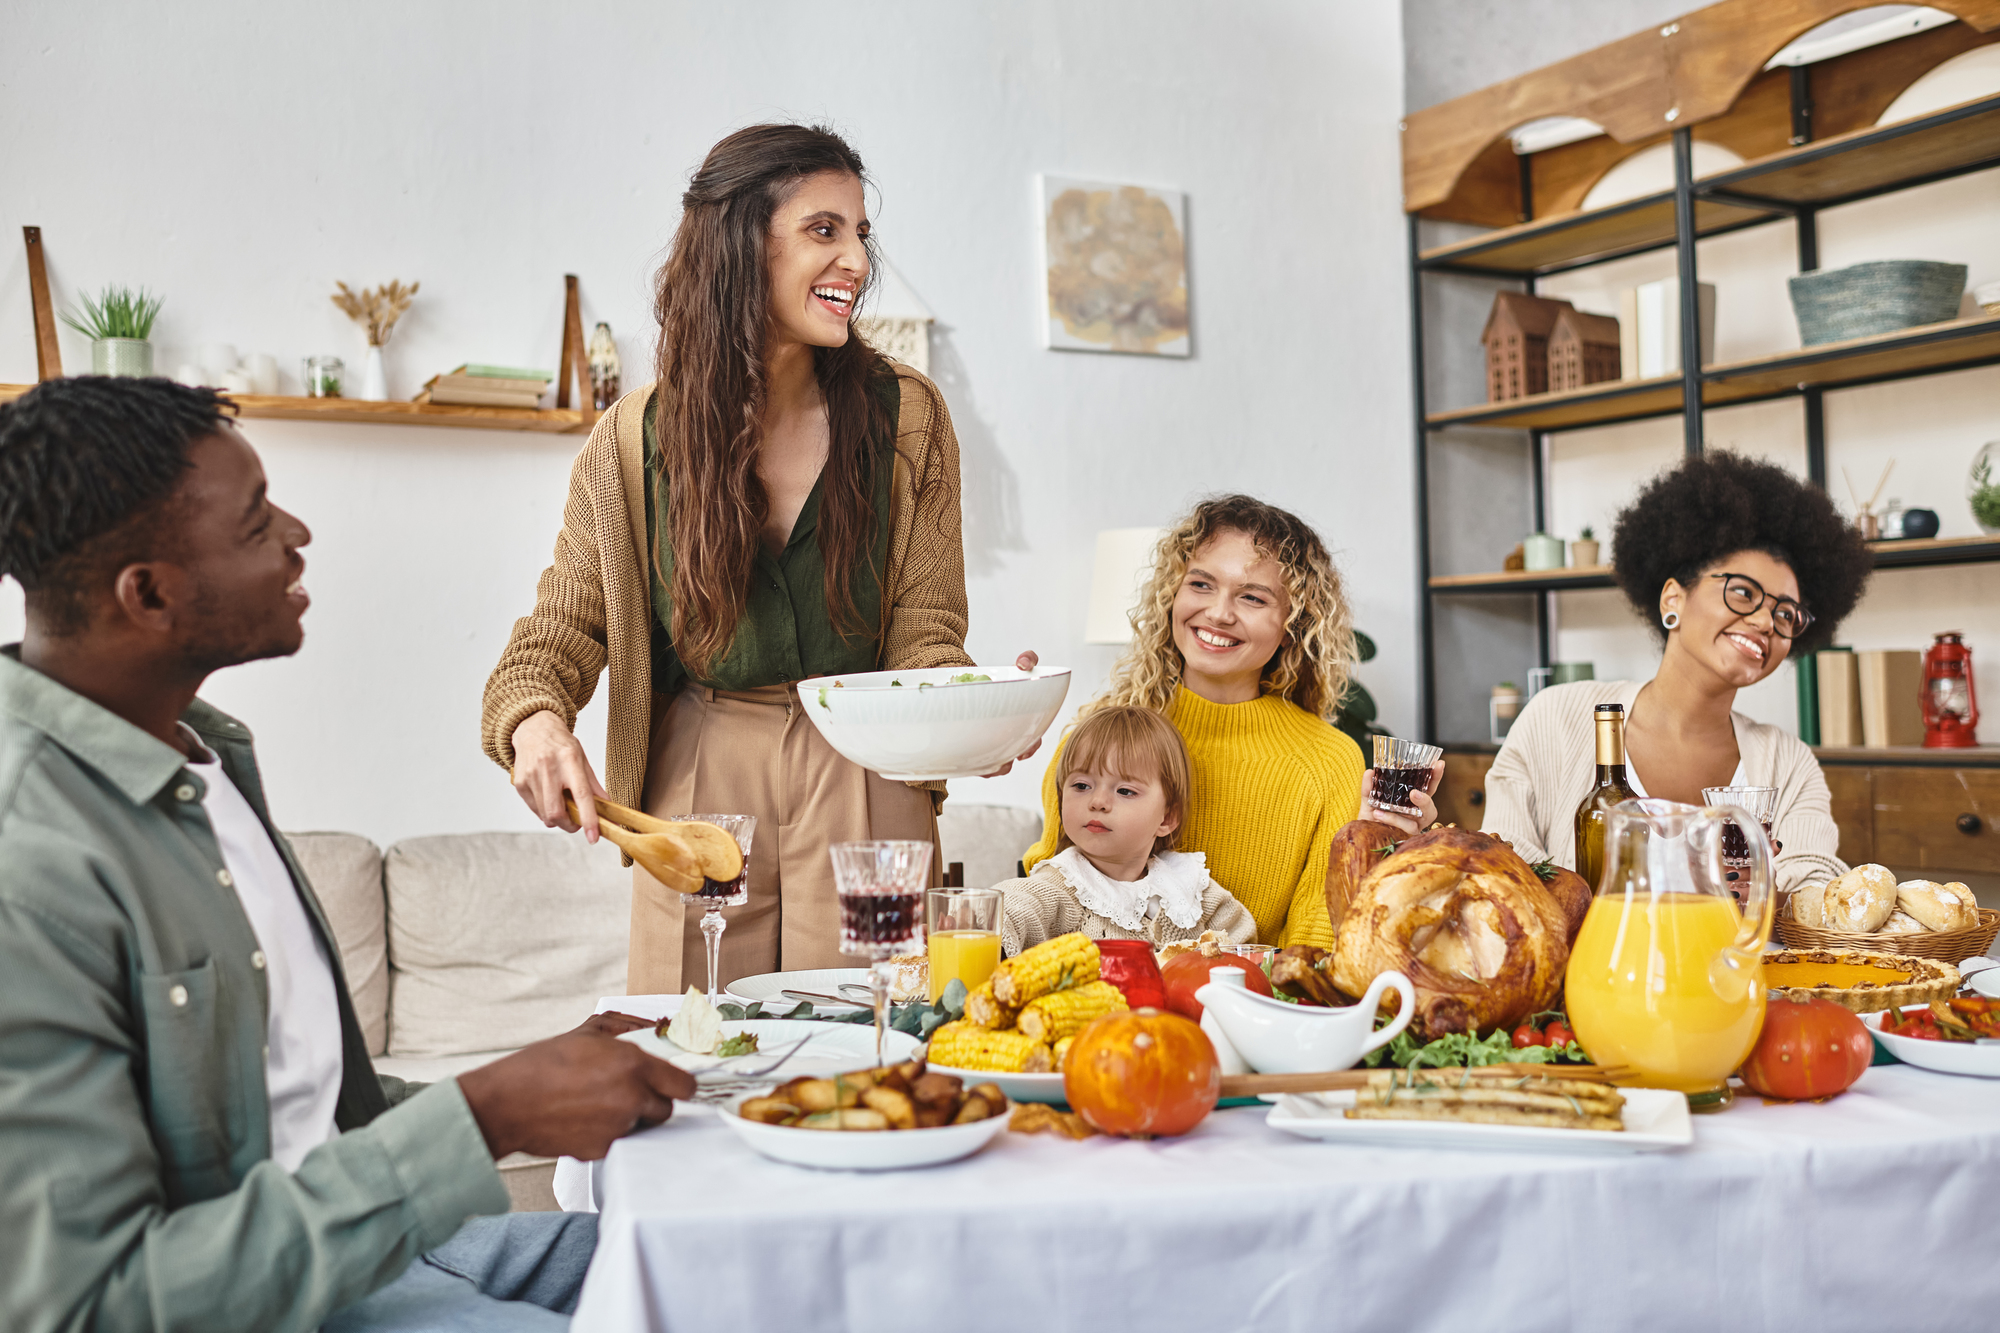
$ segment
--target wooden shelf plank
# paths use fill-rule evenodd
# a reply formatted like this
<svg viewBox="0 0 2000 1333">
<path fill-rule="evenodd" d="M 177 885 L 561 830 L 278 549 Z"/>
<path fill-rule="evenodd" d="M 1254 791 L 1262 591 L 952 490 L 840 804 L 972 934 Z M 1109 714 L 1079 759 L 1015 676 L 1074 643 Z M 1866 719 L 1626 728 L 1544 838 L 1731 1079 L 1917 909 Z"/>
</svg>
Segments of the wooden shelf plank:
<svg viewBox="0 0 2000 1333">
<path fill-rule="evenodd" d="M 1977 99 L 1896 124 L 1866 128 L 1819 140 L 1695 182 L 1695 193 L 1721 192 L 1787 204 L 1819 206 L 1880 193 L 1918 182 L 2000 164 L 2000 96 Z"/>
<path fill-rule="evenodd" d="M 1675 238 L 1675 214 L 1671 191 L 1599 209 L 1574 212 L 1503 228 L 1420 253 L 1419 263 L 1422 268 L 1529 275 L 1673 245 Z M 1704 236 L 1775 219 L 1782 213 L 1704 199 L 1696 207 L 1697 234 Z"/>
<path fill-rule="evenodd" d="M 2000 746 L 1983 745 L 1963 748 L 1929 748 L 1918 746 L 1876 747 L 1812 747 L 1814 755 L 1821 763 L 1843 766 L 1952 768 L 2000 768 Z"/>
<path fill-rule="evenodd" d="M 1709 365 L 1704 371 L 1703 404 L 1710 408 L 1786 395 L 1811 385 L 1825 388 L 1913 377 L 2000 362 L 2000 317 L 1980 317 L 1912 328 L 1874 336 L 1805 348 L 1747 361 Z M 1429 414 L 1427 424 L 1434 428 L 1457 426 L 1559 430 L 1606 425 L 1638 418 L 1678 413 L 1682 405 L 1681 382 L 1678 376 L 1643 380 L 1609 381 L 1566 392 L 1540 395 Z"/>
<path fill-rule="evenodd" d="M 1427 584 L 1433 592 L 1468 593 L 1496 593 L 1575 590 L 1616 586 L 1612 565 L 1600 565 L 1540 571 L 1511 571 L 1435 576 Z M 2000 534 L 1970 537 L 1881 541 L 1867 543 L 1875 558 L 1875 568 L 1912 568 L 2000 562 Z"/>
<path fill-rule="evenodd" d="M 434 426 L 565 434 L 586 432 L 598 414 L 570 409 L 547 410 L 390 402 L 371 402 L 349 399 L 246 395 L 231 395 L 242 418 L 324 421 L 347 423 Z M 0 402 L 12 401 L 34 386 L 0 383 Z"/>
</svg>

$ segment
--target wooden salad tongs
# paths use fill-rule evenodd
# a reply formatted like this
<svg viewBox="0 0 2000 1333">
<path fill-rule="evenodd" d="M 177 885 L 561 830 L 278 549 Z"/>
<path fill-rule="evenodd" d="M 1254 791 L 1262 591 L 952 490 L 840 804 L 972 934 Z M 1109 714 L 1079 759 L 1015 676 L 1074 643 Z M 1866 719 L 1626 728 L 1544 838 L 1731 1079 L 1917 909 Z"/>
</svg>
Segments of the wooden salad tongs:
<svg viewBox="0 0 2000 1333">
<path fill-rule="evenodd" d="M 667 821 L 598 797 L 595 802 L 601 834 L 668 889 L 690 895 L 699 893 L 708 879 L 727 884 L 743 872 L 743 855 L 734 837 L 722 827 L 699 821 Z M 572 820 L 581 824 L 581 814 L 573 799 L 565 795 L 565 804 Z"/>
<path fill-rule="evenodd" d="M 1292 1074 L 1249 1074 L 1222 1077 L 1220 1097 L 1227 1098 L 1361 1089 L 1370 1086 L 1371 1077 L 1387 1070 L 1351 1069 L 1333 1071 Z M 1534 1076 L 1608 1083 L 1631 1074 L 1630 1068 L 1589 1065 L 1506 1063 L 1466 1069 L 1450 1068 L 1415 1071 L 1442 1079 L 1469 1074 L 1475 1079 Z"/>
</svg>

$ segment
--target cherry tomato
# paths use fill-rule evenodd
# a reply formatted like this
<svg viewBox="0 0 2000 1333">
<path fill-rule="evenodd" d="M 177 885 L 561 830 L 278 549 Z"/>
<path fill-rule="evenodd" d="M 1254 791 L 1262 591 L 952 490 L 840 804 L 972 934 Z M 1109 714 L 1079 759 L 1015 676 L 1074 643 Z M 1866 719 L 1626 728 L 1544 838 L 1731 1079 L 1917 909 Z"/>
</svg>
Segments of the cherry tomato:
<svg viewBox="0 0 2000 1333">
<path fill-rule="evenodd" d="M 1540 1047 L 1548 1044 L 1542 1032 L 1531 1024 L 1525 1023 L 1515 1029 L 1512 1035 L 1512 1043 L 1515 1048 Z"/>
<path fill-rule="evenodd" d="M 1565 1021 L 1559 1019 L 1551 1021 L 1544 1034 L 1546 1045 L 1557 1048 L 1564 1047 L 1575 1040 L 1575 1033 Z"/>
</svg>

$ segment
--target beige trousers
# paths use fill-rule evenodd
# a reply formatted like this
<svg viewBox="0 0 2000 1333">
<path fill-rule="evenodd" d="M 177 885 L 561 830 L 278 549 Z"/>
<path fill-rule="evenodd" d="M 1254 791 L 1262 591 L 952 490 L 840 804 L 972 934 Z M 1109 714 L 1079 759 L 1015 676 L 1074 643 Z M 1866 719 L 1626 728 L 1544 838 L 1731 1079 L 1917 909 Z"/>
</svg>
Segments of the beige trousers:
<svg viewBox="0 0 2000 1333">
<path fill-rule="evenodd" d="M 883 779 L 838 755 L 803 714 L 792 686 L 773 686 L 733 693 L 689 685 L 672 702 L 653 735 L 642 804 L 646 812 L 666 819 L 698 813 L 750 814 L 756 817 L 746 904 L 722 910 L 728 924 L 720 945 L 719 986 L 747 976 L 774 971 L 867 965 L 839 951 L 839 913 L 828 847 L 833 842 L 874 839 L 937 840 L 936 818 L 930 792 Z M 630 994 L 675 994 L 706 986 L 706 951 L 699 900 L 672 892 L 635 865 L 628 977 Z M 932 884 L 942 871 L 933 852 Z"/>
</svg>

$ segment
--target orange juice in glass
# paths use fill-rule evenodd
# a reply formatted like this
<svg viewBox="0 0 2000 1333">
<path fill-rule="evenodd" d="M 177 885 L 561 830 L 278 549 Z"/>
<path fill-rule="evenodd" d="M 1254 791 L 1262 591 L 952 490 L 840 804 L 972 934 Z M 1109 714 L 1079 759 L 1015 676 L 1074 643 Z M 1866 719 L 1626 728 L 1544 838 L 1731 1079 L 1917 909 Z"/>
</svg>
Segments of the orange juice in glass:
<svg viewBox="0 0 2000 1333">
<path fill-rule="evenodd" d="M 1000 926 L 1004 895 L 998 889 L 931 889 L 927 896 L 928 919 L 929 1001 L 935 1005 L 952 979 L 960 979 L 969 991 L 990 978 L 1001 960 Z"/>
<path fill-rule="evenodd" d="M 1682 1091 L 1696 1111 L 1723 1109 L 1731 1099 L 1726 1080 L 1748 1055 L 1761 1031 L 1766 997 L 1760 956 L 1771 926 L 1770 848 L 1755 820 L 1740 814 L 1649 799 L 1622 802 L 1608 816 L 1604 877 L 1571 952 L 1566 981 L 1567 1009 L 1578 1040 L 1598 1064 L 1630 1066 L 1625 1084 Z M 1723 862 L 1723 829 L 1735 818 L 1746 832 L 1751 863 L 1731 881 Z"/>
</svg>

